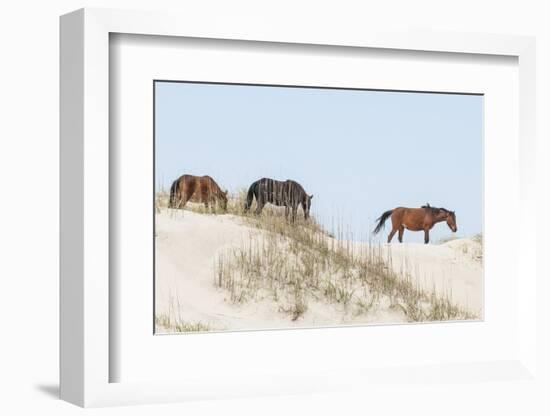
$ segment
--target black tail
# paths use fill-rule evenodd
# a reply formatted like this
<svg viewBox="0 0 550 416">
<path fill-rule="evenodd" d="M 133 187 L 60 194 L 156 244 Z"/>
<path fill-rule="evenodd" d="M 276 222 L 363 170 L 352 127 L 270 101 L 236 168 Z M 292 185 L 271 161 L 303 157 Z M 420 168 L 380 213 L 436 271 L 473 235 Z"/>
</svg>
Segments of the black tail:
<svg viewBox="0 0 550 416">
<path fill-rule="evenodd" d="M 378 221 L 378 223 L 375 229 L 374 230 L 374 234 L 376 234 L 383 228 L 384 224 L 388 217 L 390 217 L 393 211 L 394 210 L 389 210 L 385 212 L 375 221 Z"/>
<path fill-rule="evenodd" d="M 172 184 L 170 189 L 169 208 L 175 208 L 176 202 L 176 198 L 177 182 L 179 181 L 175 180 Z"/>
<path fill-rule="evenodd" d="M 249 188 L 247 195 L 247 198 L 244 209 L 245 212 L 248 212 L 252 204 L 255 192 L 255 189 L 257 185 L 257 182 L 254 182 Z"/>
</svg>

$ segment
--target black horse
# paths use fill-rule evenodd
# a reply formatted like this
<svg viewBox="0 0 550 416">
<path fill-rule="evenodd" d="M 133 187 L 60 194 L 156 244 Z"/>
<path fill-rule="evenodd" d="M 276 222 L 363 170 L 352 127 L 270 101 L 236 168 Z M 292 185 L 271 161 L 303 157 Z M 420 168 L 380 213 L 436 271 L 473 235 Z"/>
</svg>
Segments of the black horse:
<svg viewBox="0 0 550 416">
<path fill-rule="evenodd" d="M 289 211 L 292 210 L 291 222 L 295 222 L 298 207 L 301 203 L 303 210 L 305 219 L 308 220 L 313 195 L 308 195 L 300 184 L 292 180 L 280 181 L 268 178 L 263 178 L 251 184 L 247 194 L 247 200 L 245 206 L 245 213 L 250 210 L 254 198 L 255 196 L 257 205 L 255 213 L 258 216 L 267 202 L 279 206 L 285 206 L 285 217 L 288 219 Z"/>
</svg>

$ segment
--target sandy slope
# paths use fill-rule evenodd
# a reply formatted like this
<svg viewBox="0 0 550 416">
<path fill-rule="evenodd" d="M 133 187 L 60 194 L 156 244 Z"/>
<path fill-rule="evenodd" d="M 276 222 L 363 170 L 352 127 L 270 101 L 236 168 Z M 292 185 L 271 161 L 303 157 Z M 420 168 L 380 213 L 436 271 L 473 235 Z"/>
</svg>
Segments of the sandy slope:
<svg viewBox="0 0 550 416">
<path fill-rule="evenodd" d="M 442 244 L 420 244 L 394 243 L 390 245 L 382 245 L 383 249 L 391 255 L 393 268 L 403 274 L 409 273 L 413 281 L 423 289 L 451 296 L 453 302 L 481 315 L 483 303 L 483 271 L 481 259 L 481 246 L 470 239 L 458 239 Z"/>
<path fill-rule="evenodd" d="M 288 314 L 281 313 L 274 302 L 265 301 L 240 305 L 233 304 L 227 300 L 227 292 L 214 286 L 214 265 L 216 254 L 232 246 L 240 246 L 250 239 L 251 234 L 256 238 L 262 238 L 262 232 L 244 225 L 241 218 L 229 215 L 207 215 L 184 211 L 163 210 L 156 218 L 156 314 L 168 314 L 190 323 L 202 322 L 214 329 L 248 329 L 364 323 L 401 322 L 407 320 L 402 312 L 382 307 L 366 316 L 337 318 L 343 316 L 337 306 L 310 301 L 305 315 L 295 322 L 290 320 Z M 386 254 L 391 253 L 393 266 L 397 271 L 409 270 L 412 279 L 422 287 L 442 293 L 452 293 L 453 301 L 476 311 L 481 310 L 482 294 L 482 263 L 475 259 L 474 248 L 469 240 L 457 240 L 443 245 L 395 244 L 382 247 Z"/>
</svg>

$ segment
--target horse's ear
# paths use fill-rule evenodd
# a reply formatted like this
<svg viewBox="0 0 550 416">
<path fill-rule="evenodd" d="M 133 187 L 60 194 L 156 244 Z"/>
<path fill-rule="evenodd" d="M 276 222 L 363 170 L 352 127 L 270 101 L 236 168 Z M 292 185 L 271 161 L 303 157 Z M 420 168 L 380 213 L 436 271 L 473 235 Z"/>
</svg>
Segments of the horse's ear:
<svg viewBox="0 0 550 416">
<path fill-rule="evenodd" d="M 228 190 L 226 190 L 223 192 L 226 197 L 228 193 Z"/>
<path fill-rule="evenodd" d="M 309 199 L 312 199 L 314 195 L 313 194 L 309 196 Z"/>
</svg>

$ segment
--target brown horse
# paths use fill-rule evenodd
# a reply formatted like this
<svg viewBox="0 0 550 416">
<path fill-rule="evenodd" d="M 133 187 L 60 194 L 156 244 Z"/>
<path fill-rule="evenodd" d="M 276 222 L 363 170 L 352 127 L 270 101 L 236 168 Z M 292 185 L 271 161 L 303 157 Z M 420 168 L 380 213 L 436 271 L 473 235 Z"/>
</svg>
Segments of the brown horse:
<svg viewBox="0 0 550 416">
<path fill-rule="evenodd" d="M 424 239 L 426 245 L 429 241 L 429 232 L 437 222 L 446 221 L 448 226 L 453 232 L 457 231 L 455 211 L 450 211 L 444 208 L 435 208 L 428 204 L 418 208 L 413 208 L 399 207 L 385 212 L 377 219 L 378 223 L 373 233 L 376 234 L 382 229 L 387 218 L 391 216 L 392 224 L 392 229 L 388 237 L 389 244 L 396 232 L 399 231 L 398 238 L 399 242 L 402 242 L 404 230 L 417 231 L 424 231 L 425 236 Z"/>
<path fill-rule="evenodd" d="M 225 212 L 227 209 L 227 191 L 223 192 L 215 181 L 209 176 L 204 176 L 200 177 L 186 174 L 181 176 L 172 183 L 170 191 L 169 208 L 184 208 L 188 201 L 204 203 L 206 208 L 212 207 L 214 210 L 217 202 Z"/>
</svg>

